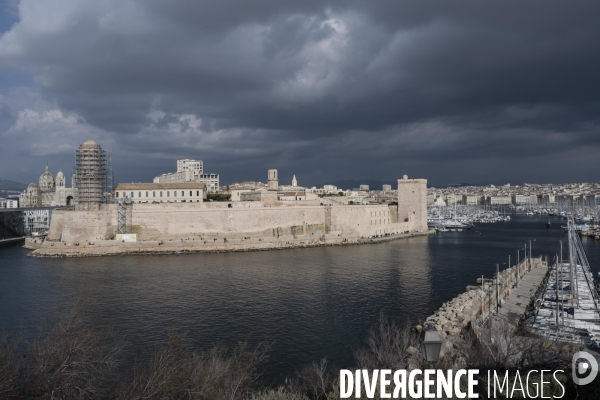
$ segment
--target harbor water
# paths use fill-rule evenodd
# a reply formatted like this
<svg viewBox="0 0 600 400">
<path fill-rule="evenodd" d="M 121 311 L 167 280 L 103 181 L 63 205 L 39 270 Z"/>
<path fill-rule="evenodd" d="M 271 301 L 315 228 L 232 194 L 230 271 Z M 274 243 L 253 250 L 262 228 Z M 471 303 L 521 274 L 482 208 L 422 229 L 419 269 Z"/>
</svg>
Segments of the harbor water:
<svg viewBox="0 0 600 400">
<path fill-rule="evenodd" d="M 336 366 L 345 367 L 353 366 L 353 352 L 364 344 L 368 331 L 376 325 L 381 314 L 399 323 L 422 321 L 444 302 L 453 298 L 483 275 L 491 277 L 500 263 L 500 270 L 508 266 L 509 255 L 514 265 L 518 249 L 532 241 L 532 255 L 554 255 L 563 236 L 560 217 L 551 217 L 552 227 L 546 230 L 548 216 L 512 214 L 512 221 L 476 225 L 471 231 L 444 232 L 428 237 L 418 237 L 372 245 L 323 247 L 317 248 L 236 253 L 163 255 L 64 259 L 31 258 L 19 245 L 0 246 L 0 328 L 10 335 L 23 331 L 33 332 L 58 306 L 70 306 L 79 296 L 84 300 L 90 323 L 99 328 L 111 326 L 130 343 L 127 352 L 139 348 L 147 354 L 164 342 L 168 330 L 184 331 L 198 349 L 205 348 L 217 342 L 231 344 L 246 340 L 254 344 L 264 340 L 274 341 L 265 370 L 267 383 L 280 381 L 305 364 L 326 357 Z M 600 241 L 585 237 L 581 240 L 595 276 L 600 270 Z"/>
</svg>

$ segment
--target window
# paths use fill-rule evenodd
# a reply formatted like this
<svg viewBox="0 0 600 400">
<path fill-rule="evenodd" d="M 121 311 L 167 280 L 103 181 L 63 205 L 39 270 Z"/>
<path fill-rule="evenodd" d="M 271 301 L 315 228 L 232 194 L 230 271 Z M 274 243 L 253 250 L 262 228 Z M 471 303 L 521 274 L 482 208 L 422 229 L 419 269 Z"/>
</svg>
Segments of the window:
<svg viewBox="0 0 600 400">
<path fill-rule="evenodd" d="M 131 198 L 135 197 L 134 196 L 134 192 L 129 193 L 131 194 Z"/>
<path fill-rule="evenodd" d="M 170 197 L 170 191 L 167 191 L 167 197 Z"/>
<path fill-rule="evenodd" d="M 196 196 L 200 196 L 200 194 L 198 193 L 200 193 L 198 190 Z"/>
<path fill-rule="evenodd" d="M 155 197 L 155 191 L 153 191 L 153 197 Z"/>
<path fill-rule="evenodd" d="M 185 196 L 184 191 L 181 191 L 181 196 L 184 197 Z"/>
<path fill-rule="evenodd" d="M 148 192 L 146 190 L 146 199 L 148 196 Z"/>
<path fill-rule="evenodd" d="M 174 191 L 174 197 L 177 197 L 177 191 Z"/>
<path fill-rule="evenodd" d="M 119 192 L 116 192 L 115 195 L 116 198 L 120 197 L 119 196 Z"/>
<path fill-rule="evenodd" d="M 163 197 L 163 193 L 164 192 L 160 191 L 160 197 Z"/>
</svg>

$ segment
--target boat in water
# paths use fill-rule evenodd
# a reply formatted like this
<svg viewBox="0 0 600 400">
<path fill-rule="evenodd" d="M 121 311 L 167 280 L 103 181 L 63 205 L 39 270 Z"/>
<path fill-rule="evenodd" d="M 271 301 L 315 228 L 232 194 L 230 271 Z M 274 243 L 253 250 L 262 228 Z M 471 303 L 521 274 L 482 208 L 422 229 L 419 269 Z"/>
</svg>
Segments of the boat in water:
<svg viewBox="0 0 600 400">
<path fill-rule="evenodd" d="M 550 268 L 546 279 L 539 296 L 534 301 L 535 307 L 531 316 L 527 321 L 527 328 L 532 334 L 555 341 L 586 346 L 595 350 L 600 349 L 600 300 L 590 266 L 578 235 L 574 219 L 569 217 L 566 228 L 568 235 L 568 246 L 569 252 L 567 260 L 563 260 L 562 247 L 560 253 L 556 255 L 555 262 Z"/>
<path fill-rule="evenodd" d="M 546 227 L 547 229 L 551 228 L 551 222 L 549 219 L 547 223 L 546 222 Z"/>
</svg>

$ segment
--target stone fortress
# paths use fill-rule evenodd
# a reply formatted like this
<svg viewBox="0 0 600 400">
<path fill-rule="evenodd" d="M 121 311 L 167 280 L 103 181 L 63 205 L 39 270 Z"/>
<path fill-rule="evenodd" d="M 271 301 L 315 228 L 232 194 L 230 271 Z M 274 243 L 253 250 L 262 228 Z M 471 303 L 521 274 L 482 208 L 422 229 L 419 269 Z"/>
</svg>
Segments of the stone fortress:
<svg viewBox="0 0 600 400">
<path fill-rule="evenodd" d="M 100 202 L 94 207 L 55 210 L 47 238 L 42 244 L 27 244 L 38 256 L 76 256 L 133 253 L 156 253 L 190 251 L 241 251 L 291 247 L 357 243 L 420 234 L 428 234 L 426 179 L 410 179 L 406 176 L 398 180 L 398 204 L 348 204 L 335 197 L 298 197 L 282 200 L 286 193 L 279 186 L 277 170 L 268 170 L 268 189 L 251 192 L 243 192 L 237 201 L 218 202 L 206 201 L 206 187 L 200 182 L 172 183 L 117 184 L 113 189 L 113 202 Z M 295 178 L 292 187 L 298 185 Z"/>
</svg>

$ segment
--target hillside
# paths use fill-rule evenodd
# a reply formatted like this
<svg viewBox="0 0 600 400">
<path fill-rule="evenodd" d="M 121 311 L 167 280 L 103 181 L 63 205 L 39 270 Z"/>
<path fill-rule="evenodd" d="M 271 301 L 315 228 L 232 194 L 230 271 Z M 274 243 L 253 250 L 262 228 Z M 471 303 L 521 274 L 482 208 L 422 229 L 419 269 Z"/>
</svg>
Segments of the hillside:
<svg viewBox="0 0 600 400">
<path fill-rule="evenodd" d="M 22 191 L 26 189 L 28 184 L 24 184 L 19 182 L 8 180 L 0 178 L 0 191 Z"/>
</svg>

